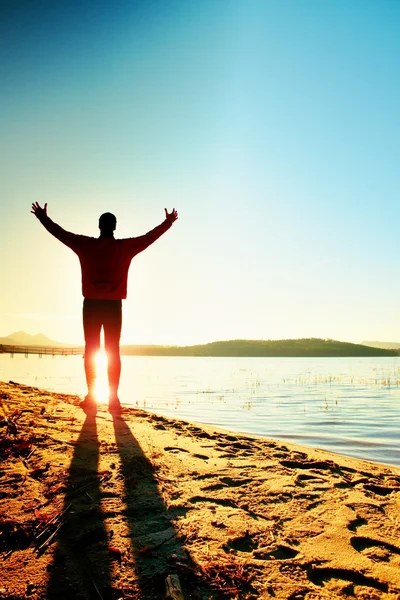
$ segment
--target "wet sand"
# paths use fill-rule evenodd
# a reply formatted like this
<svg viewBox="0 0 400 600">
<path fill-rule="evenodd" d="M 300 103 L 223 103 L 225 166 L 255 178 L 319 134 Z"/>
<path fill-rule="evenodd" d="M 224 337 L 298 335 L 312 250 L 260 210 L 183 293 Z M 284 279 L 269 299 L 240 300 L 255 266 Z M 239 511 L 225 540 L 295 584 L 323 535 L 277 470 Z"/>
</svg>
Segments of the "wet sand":
<svg viewBox="0 0 400 600">
<path fill-rule="evenodd" d="M 166 598 L 166 577 L 177 574 L 185 600 L 248 599 L 308 600 L 329 598 L 400 599 L 400 469 L 275 440 L 256 438 L 125 408 L 122 417 L 113 418 L 102 405 L 95 416 L 87 415 L 78 407 L 79 397 L 53 393 L 9 382 L 0 385 L 0 599 L 135 599 L 154 600 Z"/>
</svg>

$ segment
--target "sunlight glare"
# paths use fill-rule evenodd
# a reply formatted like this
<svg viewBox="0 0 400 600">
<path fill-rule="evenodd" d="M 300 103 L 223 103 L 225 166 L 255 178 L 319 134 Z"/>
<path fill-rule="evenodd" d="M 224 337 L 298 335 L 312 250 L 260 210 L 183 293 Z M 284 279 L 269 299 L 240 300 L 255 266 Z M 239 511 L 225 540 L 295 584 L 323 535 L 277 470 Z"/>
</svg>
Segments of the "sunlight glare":
<svg viewBox="0 0 400 600">
<path fill-rule="evenodd" d="M 101 404 L 108 402 L 108 387 L 107 364 L 107 358 L 106 354 L 104 350 L 100 350 L 97 354 L 95 359 L 96 367 L 96 376 L 95 395 L 97 403 Z"/>
</svg>

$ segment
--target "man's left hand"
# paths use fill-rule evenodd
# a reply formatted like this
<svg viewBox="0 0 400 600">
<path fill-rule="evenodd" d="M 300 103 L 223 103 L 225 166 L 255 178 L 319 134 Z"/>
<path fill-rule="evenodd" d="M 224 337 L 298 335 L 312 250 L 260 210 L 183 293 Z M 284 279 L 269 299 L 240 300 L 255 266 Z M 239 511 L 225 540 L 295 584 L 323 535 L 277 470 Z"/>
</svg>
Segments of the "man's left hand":
<svg viewBox="0 0 400 600">
<path fill-rule="evenodd" d="M 165 207 L 164 211 L 165 209 L 166 220 L 167 220 L 171 223 L 175 222 L 178 218 L 178 213 L 174 207 L 171 212 L 172 213 L 168 213 L 167 209 Z"/>
</svg>

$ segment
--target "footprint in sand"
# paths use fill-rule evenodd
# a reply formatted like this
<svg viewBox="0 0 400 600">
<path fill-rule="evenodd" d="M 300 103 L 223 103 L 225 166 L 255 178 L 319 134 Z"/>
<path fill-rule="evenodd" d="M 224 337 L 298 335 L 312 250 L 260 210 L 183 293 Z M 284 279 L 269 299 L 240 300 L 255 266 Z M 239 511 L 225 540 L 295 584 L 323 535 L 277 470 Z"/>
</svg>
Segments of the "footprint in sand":
<svg viewBox="0 0 400 600">
<path fill-rule="evenodd" d="M 252 446 L 250 444 L 237 441 L 224 444 L 226 443 L 219 443 L 217 447 L 222 450 L 252 450 Z"/>
<path fill-rule="evenodd" d="M 257 540 L 257 535 L 253 535 L 247 532 L 244 535 L 231 539 L 224 544 L 223 549 L 227 552 L 237 551 L 236 552 L 252 553 L 253 557 L 259 560 L 272 561 L 283 561 L 293 559 L 299 552 L 290 546 L 283 544 L 272 544 L 267 546 L 259 547 Z"/>
<path fill-rule="evenodd" d="M 216 483 L 208 485 L 202 488 L 202 490 L 217 491 L 224 488 L 235 487 L 240 487 L 253 482 L 253 480 L 249 478 L 242 478 L 234 479 L 230 477 L 221 477 Z"/>
<path fill-rule="evenodd" d="M 346 506 L 355 512 L 354 518 L 347 523 L 347 528 L 354 533 L 361 527 L 368 525 L 371 527 L 379 526 L 380 521 L 382 514 L 385 514 L 385 505 L 375 504 L 363 502 L 357 503 L 346 503 Z"/>
<path fill-rule="evenodd" d="M 324 491 L 332 487 L 331 483 L 323 476 L 314 474 L 299 473 L 296 477 L 294 482 L 296 486 L 303 488 L 307 487 L 311 487 L 314 491 Z"/>
<path fill-rule="evenodd" d="M 218 491 L 221 489 L 223 489 L 229 487 L 225 484 L 221 483 L 213 483 L 215 484 L 211 484 L 201 487 L 202 492 L 203 491 Z"/>
<path fill-rule="evenodd" d="M 168 451 L 173 453 L 177 453 L 181 452 L 186 453 L 190 453 L 189 451 L 183 448 L 177 447 L 168 446 L 163 448 L 165 449 L 163 450 Z"/>
<path fill-rule="evenodd" d="M 365 502 L 355 502 L 351 503 L 346 503 L 346 506 L 363 516 L 367 519 L 373 518 L 377 514 L 375 513 L 384 514 L 385 512 L 385 508 L 386 504 L 382 505 Z"/>
<path fill-rule="evenodd" d="M 244 535 L 236 537 L 227 541 L 222 547 L 225 552 L 237 551 L 244 552 L 253 552 L 253 550 L 258 548 L 258 544 L 253 535 L 252 535 L 247 532 Z"/>
<path fill-rule="evenodd" d="M 197 453 L 191 453 L 186 449 L 178 447 L 168 446 L 163 448 L 165 449 L 164 450 L 172 453 L 177 454 L 182 452 L 187 454 L 191 454 L 191 456 L 204 460 L 209 460 L 209 456 Z"/>
<path fill-rule="evenodd" d="M 356 570 L 324 567 L 315 567 L 313 566 L 308 569 L 307 574 L 308 577 L 311 582 L 318 586 L 323 587 L 331 580 L 337 580 L 350 583 L 356 585 L 370 587 L 383 592 L 388 592 L 388 585 L 373 577 L 366 576 Z"/>
<path fill-rule="evenodd" d="M 189 426 L 185 429 L 192 434 L 196 434 L 195 435 L 200 438 L 211 439 L 218 436 L 213 436 L 207 432 L 200 428 L 193 426 Z"/>
<path fill-rule="evenodd" d="M 298 552 L 294 549 L 292 547 L 280 544 L 278 544 L 273 546 L 265 548 L 259 548 L 253 552 L 253 556 L 258 559 L 267 560 L 276 560 L 281 561 L 293 559 L 297 556 Z"/>
<path fill-rule="evenodd" d="M 209 460 L 210 457 L 209 456 L 197 453 L 194 453 L 192 456 L 196 458 L 198 458 L 202 460 Z"/>
<path fill-rule="evenodd" d="M 381 496 L 386 496 L 393 493 L 400 492 L 400 487 L 394 487 L 371 483 L 366 483 L 368 484 L 363 484 L 364 491 L 365 490 L 371 492 L 374 494 Z"/>
<path fill-rule="evenodd" d="M 303 460 L 288 459 L 282 460 L 280 462 L 281 465 L 294 469 L 311 469 L 335 471 L 337 470 L 337 465 L 333 461 L 315 460 Z"/>
<path fill-rule="evenodd" d="M 227 435 L 222 435 L 221 434 L 220 439 L 226 440 L 228 442 L 234 442 L 238 440 L 238 438 L 233 436 Z"/>
<path fill-rule="evenodd" d="M 228 486 L 231 487 L 240 487 L 247 484 L 252 482 L 254 480 L 250 478 L 237 478 L 225 477 L 221 477 L 220 480 Z"/>
<path fill-rule="evenodd" d="M 347 526 L 350 531 L 356 532 L 358 528 L 369 523 L 368 522 L 367 520 L 359 516 L 357 517 L 351 521 L 349 523 Z"/>
<path fill-rule="evenodd" d="M 194 480 L 200 480 L 211 479 L 215 479 L 215 475 L 214 473 L 198 474 L 198 472 L 193 472 L 191 475 Z"/>
<path fill-rule="evenodd" d="M 242 458 L 246 456 L 253 456 L 256 448 L 255 446 L 246 442 L 242 442 L 237 440 L 228 443 L 220 442 L 215 445 L 216 449 L 222 452 L 221 457 L 224 458 Z"/>
<path fill-rule="evenodd" d="M 374 561 L 393 563 L 396 567 L 400 565 L 400 547 L 398 547 L 393 544 L 380 540 L 364 536 L 355 536 L 349 540 L 354 549 L 366 556 L 370 559 Z"/>
<path fill-rule="evenodd" d="M 191 504 L 202 503 L 207 503 L 214 504 L 227 507 L 237 508 L 238 506 L 233 500 L 226 498 L 225 499 L 221 498 L 215 498 L 204 496 L 194 496 L 188 500 Z"/>
</svg>

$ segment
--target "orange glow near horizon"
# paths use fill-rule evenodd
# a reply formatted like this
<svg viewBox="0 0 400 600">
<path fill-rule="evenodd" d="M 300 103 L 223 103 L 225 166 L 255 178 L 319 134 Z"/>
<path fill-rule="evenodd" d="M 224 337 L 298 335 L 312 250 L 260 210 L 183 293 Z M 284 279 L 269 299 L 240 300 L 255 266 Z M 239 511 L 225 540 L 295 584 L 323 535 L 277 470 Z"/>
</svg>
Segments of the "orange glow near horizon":
<svg viewBox="0 0 400 600">
<path fill-rule="evenodd" d="M 107 356 L 104 350 L 100 350 L 97 354 L 95 359 L 96 369 L 96 375 L 95 396 L 97 403 L 100 404 L 106 403 L 108 400 L 109 388 L 108 384 L 107 367 Z"/>
</svg>

